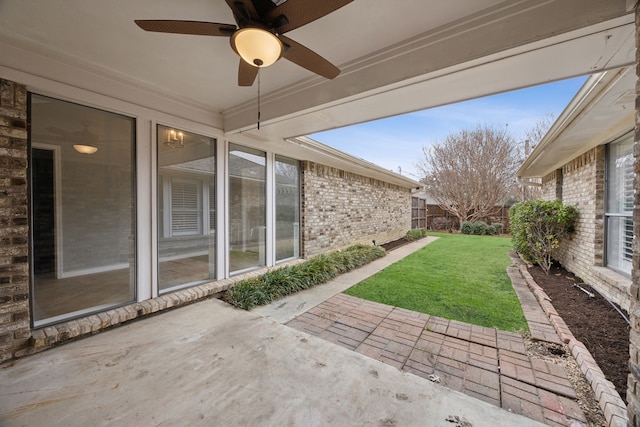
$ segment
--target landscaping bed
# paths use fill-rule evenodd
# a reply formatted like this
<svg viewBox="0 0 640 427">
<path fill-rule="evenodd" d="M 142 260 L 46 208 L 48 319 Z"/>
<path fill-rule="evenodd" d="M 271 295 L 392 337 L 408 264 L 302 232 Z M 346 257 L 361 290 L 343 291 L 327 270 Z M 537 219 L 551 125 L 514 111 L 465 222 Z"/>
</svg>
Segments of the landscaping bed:
<svg viewBox="0 0 640 427">
<path fill-rule="evenodd" d="M 387 252 L 405 245 L 411 242 L 411 241 L 403 237 L 399 239 L 388 242 L 380 245 Z"/>
<path fill-rule="evenodd" d="M 530 267 L 529 272 L 536 282 L 552 300 L 552 304 L 569 328 L 575 337 L 585 345 L 609 381 L 613 383 L 621 397 L 626 401 L 627 377 L 629 373 L 628 365 L 629 357 L 629 326 L 620 314 L 604 299 L 595 291 L 593 299 L 573 285 L 583 283 L 580 279 L 555 263 L 547 276 L 539 266 Z M 589 285 L 581 285 L 585 290 L 590 290 Z"/>
</svg>

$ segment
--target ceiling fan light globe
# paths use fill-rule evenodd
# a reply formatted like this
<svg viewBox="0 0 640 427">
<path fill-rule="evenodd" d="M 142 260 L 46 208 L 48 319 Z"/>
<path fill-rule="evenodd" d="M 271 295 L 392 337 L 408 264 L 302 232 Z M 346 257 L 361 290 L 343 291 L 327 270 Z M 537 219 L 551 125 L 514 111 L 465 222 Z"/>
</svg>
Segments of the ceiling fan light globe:
<svg viewBox="0 0 640 427">
<path fill-rule="evenodd" d="M 253 66 L 262 67 L 266 67 L 271 65 L 277 61 L 283 54 L 283 45 L 276 35 L 268 31 L 258 28 L 244 28 L 235 32 L 231 38 L 231 45 L 235 52 L 246 62 Z"/>
<path fill-rule="evenodd" d="M 82 154 L 93 154 L 98 151 L 98 148 L 94 146 L 88 145 L 74 144 L 73 147 L 76 151 Z"/>
</svg>

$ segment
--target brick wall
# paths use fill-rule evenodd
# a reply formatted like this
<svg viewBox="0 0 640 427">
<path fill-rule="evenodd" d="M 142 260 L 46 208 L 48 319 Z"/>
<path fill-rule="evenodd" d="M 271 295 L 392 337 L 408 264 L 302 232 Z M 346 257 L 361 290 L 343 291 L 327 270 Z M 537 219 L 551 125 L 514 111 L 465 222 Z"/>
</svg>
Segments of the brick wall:
<svg viewBox="0 0 640 427">
<path fill-rule="evenodd" d="M 561 170 L 557 170 L 543 178 L 543 199 L 548 200 L 560 199 L 565 204 L 576 206 L 579 211 L 579 216 L 575 234 L 564 242 L 554 256 L 565 268 L 578 276 L 587 283 L 592 285 L 605 296 L 628 311 L 630 307 L 629 289 L 630 285 L 629 278 L 604 266 L 604 257 L 605 249 L 604 236 L 605 220 L 604 216 L 605 194 L 605 145 L 597 147 L 565 164 Z"/>
<path fill-rule="evenodd" d="M 541 198 L 544 200 L 562 200 L 562 169 L 558 169 L 542 178 L 542 193 Z"/>
<path fill-rule="evenodd" d="M 640 82 L 636 80 L 636 106 L 634 148 L 635 168 L 636 172 L 634 186 L 636 190 L 635 195 L 633 219 L 634 225 L 633 253 L 632 272 L 632 282 L 630 291 L 631 297 L 631 306 L 630 315 L 631 319 L 630 344 L 630 359 L 629 364 L 630 372 L 627 393 L 629 425 L 634 426 L 640 426 L 640 245 L 639 241 L 640 231 L 640 188 L 640 115 L 638 95 L 640 95 Z M 640 56 L 638 46 L 640 46 L 640 6 L 636 6 L 635 17 L 636 41 L 636 73 L 640 78 Z"/>
<path fill-rule="evenodd" d="M 26 87 L 12 82 L 0 79 L 0 362 L 9 359 L 19 350 L 25 347 L 30 337 L 28 264 L 27 143 L 27 94 Z"/>
<path fill-rule="evenodd" d="M 626 310 L 630 309 L 629 289 L 630 281 L 626 276 L 604 267 L 604 242 L 605 146 L 598 146 L 568 163 L 563 168 L 548 175 L 543 178 L 543 199 L 548 200 L 561 199 L 564 204 L 576 206 L 579 211 L 579 216 L 575 234 L 565 241 L 555 255 L 564 267 L 595 287 L 609 299 L 620 305 Z"/>
<path fill-rule="evenodd" d="M 558 251 L 559 259 L 565 267 L 576 273 L 587 271 L 593 266 L 602 266 L 604 251 L 603 241 L 604 231 L 604 182 L 605 160 L 605 146 L 599 146 L 563 165 L 562 172 L 563 176 L 562 199 L 564 204 L 575 206 L 579 212 L 579 216 L 575 234 Z"/>
<path fill-rule="evenodd" d="M 411 190 L 371 178 L 307 161 L 301 162 L 302 178 L 303 258 L 321 253 L 346 247 L 356 243 L 370 244 L 372 240 L 381 243 L 402 237 L 411 227 Z"/>
</svg>

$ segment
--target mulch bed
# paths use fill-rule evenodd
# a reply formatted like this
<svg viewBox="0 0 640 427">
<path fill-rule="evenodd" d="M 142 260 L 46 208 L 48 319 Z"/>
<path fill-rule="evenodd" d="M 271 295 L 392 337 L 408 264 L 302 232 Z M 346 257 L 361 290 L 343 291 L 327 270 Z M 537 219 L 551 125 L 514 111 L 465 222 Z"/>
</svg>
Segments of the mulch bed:
<svg viewBox="0 0 640 427">
<path fill-rule="evenodd" d="M 529 267 L 529 272 L 537 283 L 551 299 L 554 307 L 577 339 L 583 343 L 590 352 L 607 379 L 613 383 L 622 399 L 626 401 L 626 395 L 629 355 L 629 326 L 620 314 L 604 299 L 595 291 L 593 299 L 573 285 L 583 283 L 580 279 L 560 266 L 555 264 L 548 275 L 538 266 Z M 584 284 L 580 286 L 590 292 L 590 287 Z"/>
<path fill-rule="evenodd" d="M 396 240 L 385 243 L 380 245 L 382 247 L 388 252 L 392 250 L 410 243 L 410 241 L 405 239 L 406 238 L 401 238 Z"/>
</svg>

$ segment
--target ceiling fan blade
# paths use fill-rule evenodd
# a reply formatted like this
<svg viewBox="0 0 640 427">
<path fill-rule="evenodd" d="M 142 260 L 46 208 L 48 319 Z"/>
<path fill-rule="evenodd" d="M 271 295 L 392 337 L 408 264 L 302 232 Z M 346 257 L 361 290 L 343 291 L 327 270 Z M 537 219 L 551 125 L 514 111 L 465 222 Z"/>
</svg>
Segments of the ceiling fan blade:
<svg viewBox="0 0 640 427">
<path fill-rule="evenodd" d="M 251 65 L 240 58 L 239 62 L 238 75 L 238 86 L 252 86 L 258 73 L 259 68 Z"/>
<path fill-rule="evenodd" d="M 166 33 L 215 36 L 223 36 L 230 37 L 236 30 L 236 25 L 197 21 L 169 20 L 135 20 L 134 22 L 141 28 L 146 31 Z"/>
<path fill-rule="evenodd" d="M 285 46 L 285 51 L 283 56 L 290 61 L 306 69 L 322 76 L 328 79 L 333 79 L 341 72 L 338 68 L 323 57 L 302 45 L 285 36 L 279 36 L 280 39 Z"/>
<path fill-rule="evenodd" d="M 277 23 L 282 22 L 282 24 L 276 27 L 275 31 L 280 34 L 287 32 L 316 20 L 348 4 L 354 0 L 288 0 L 266 13 L 265 17 L 269 23 Z M 286 19 L 279 18 L 283 15 Z"/>
</svg>

